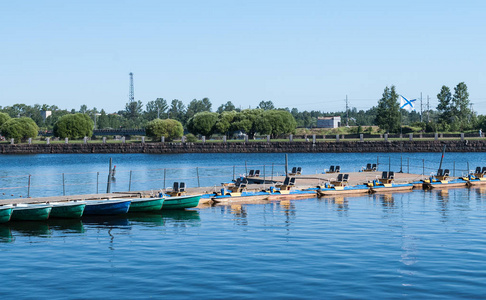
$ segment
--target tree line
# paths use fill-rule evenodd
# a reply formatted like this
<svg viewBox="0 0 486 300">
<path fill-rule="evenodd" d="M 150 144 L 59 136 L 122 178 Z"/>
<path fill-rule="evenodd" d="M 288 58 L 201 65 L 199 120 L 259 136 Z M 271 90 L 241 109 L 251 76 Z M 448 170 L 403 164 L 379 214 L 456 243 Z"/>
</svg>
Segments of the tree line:
<svg viewBox="0 0 486 300">
<path fill-rule="evenodd" d="M 257 134 L 277 136 L 294 132 L 296 127 L 312 128 L 317 126 L 317 118 L 328 116 L 341 116 L 343 124 L 360 127 L 376 125 L 384 132 L 396 133 L 402 130 L 402 125 L 418 128 L 425 132 L 442 132 L 486 129 L 486 116 L 476 114 L 472 112 L 466 84 L 462 81 L 454 89 L 454 95 L 447 86 L 442 86 L 437 96 L 439 102 L 436 109 L 427 110 L 421 115 L 416 111 L 409 112 L 400 108 L 396 86 L 386 87 L 376 105 L 367 110 L 359 110 L 352 108 L 347 111 L 324 112 L 319 110 L 300 111 L 296 108 L 277 108 L 272 101 L 261 101 L 256 108 L 243 109 L 228 101 L 212 112 L 212 104 L 209 98 L 194 99 L 186 106 L 182 101 L 175 99 L 169 102 L 161 97 L 144 104 L 139 100 L 126 103 L 125 109 L 108 114 L 104 109 L 90 108 L 82 104 L 79 109 L 60 109 L 57 105 L 37 104 L 31 106 L 24 104 L 17 104 L 0 108 L 0 123 L 2 134 L 25 138 L 28 134 L 21 134 L 21 130 L 32 133 L 36 130 L 53 130 L 57 135 L 70 137 L 89 136 L 93 129 L 105 129 L 128 128 L 140 129 L 150 127 L 154 138 L 161 130 L 170 136 L 177 136 L 166 131 L 176 123 L 169 121 L 162 124 L 160 120 L 174 120 L 181 124 L 174 132 L 184 131 L 209 137 L 214 134 L 230 136 L 240 131 L 252 137 Z M 47 111 L 51 113 L 44 119 L 42 114 Z"/>
</svg>

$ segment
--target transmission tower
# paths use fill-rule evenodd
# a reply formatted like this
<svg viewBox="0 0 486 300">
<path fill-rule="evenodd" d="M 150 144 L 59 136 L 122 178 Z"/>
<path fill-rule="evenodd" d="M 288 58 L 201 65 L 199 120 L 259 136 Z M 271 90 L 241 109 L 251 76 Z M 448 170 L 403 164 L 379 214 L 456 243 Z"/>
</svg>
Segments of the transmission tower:
<svg viewBox="0 0 486 300">
<path fill-rule="evenodd" d="M 129 96 L 129 102 L 133 102 L 134 100 L 134 88 L 133 77 L 133 73 L 131 72 L 129 73 L 130 79 Z"/>
</svg>

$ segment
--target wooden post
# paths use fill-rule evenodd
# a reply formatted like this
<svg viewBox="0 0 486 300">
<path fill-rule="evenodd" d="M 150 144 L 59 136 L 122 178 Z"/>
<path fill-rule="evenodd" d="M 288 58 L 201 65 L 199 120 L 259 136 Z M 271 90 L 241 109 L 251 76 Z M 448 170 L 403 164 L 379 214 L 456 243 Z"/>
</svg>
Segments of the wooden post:
<svg viewBox="0 0 486 300">
<path fill-rule="evenodd" d="M 110 158 L 109 161 L 109 169 L 108 176 L 107 187 L 107 191 L 105 192 L 110 193 L 111 193 L 111 181 L 112 175 L 111 177 L 112 173 L 112 158 Z"/>
<path fill-rule="evenodd" d="M 163 185 L 163 189 L 165 189 L 166 185 L 166 170 L 164 167 L 164 176 Z"/>
<path fill-rule="evenodd" d="M 198 187 L 200 187 L 200 181 L 198 167 L 196 167 L 197 175 Z"/>
<path fill-rule="evenodd" d="M 62 173 L 62 177 L 63 187 L 63 196 L 65 196 L 65 177 L 64 173 Z"/>
<path fill-rule="evenodd" d="M 28 186 L 27 197 L 30 198 L 30 192 L 31 180 L 31 176 L 29 173 L 28 178 Z"/>
<path fill-rule="evenodd" d="M 100 193 L 99 192 L 99 172 L 97 172 L 97 179 L 96 190 L 96 194 Z"/>
<path fill-rule="evenodd" d="M 128 190 L 131 191 L 131 187 L 132 175 L 132 170 L 130 170 L 129 177 L 129 186 Z"/>
</svg>

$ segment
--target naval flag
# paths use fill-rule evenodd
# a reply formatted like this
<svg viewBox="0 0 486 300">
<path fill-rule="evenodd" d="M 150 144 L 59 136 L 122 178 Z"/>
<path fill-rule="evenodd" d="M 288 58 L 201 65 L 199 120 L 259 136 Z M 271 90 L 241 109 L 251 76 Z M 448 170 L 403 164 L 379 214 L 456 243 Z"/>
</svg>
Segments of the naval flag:
<svg viewBox="0 0 486 300">
<path fill-rule="evenodd" d="M 400 108 L 403 109 L 404 109 L 410 112 L 414 110 L 415 110 L 414 104 L 415 104 L 416 99 L 409 100 L 404 97 L 401 94 L 400 97 Z"/>
</svg>

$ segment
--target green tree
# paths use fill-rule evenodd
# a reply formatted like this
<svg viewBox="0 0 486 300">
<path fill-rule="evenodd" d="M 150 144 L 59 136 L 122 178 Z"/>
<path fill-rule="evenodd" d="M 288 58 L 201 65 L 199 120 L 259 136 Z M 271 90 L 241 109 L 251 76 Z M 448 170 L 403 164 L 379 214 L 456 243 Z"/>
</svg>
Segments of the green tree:
<svg viewBox="0 0 486 300">
<path fill-rule="evenodd" d="M 270 110 L 276 109 L 275 108 L 275 107 L 272 101 L 261 101 L 258 106 L 257 109 Z"/>
<path fill-rule="evenodd" d="M 187 127 L 190 132 L 196 135 L 199 134 L 208 137 L 210 137 L 216 130 L 215 126 L 218 121 L 219 117 L 219 113 L 207 112 L 199 112 L 190 119 L 188 120 Z"/>
<path fill-rule="evenodd" d="M 257 131 L 261 134 L 270 135 L 274 138 L 278 137 L 279 135 L 288 134 L 295 132 L 296 126 L 297 124 L 292 114 L 285 110 L 268 110 L 261 113 L 255 121 L 255 127 Z"/>
<path fill-rule="evenodd" d="M 178 100 L 179 99 L 175 99 L 171 101 L 171 106 L 168 113 L 168 117 L 179 121 L 182 123 L 186 122 L 185 121 L 186 108 L 182 101 Z"/>
<path fill-rule="evenodd" d="M 11 119 L 11 117 L 6 113 L 0 112 L 0 127 L 7 121 Z"/>
<path fill-rule="evenodd" d="M 217 112 L 218 113 L 228 112 L 233 111 L 237 111 L 237 110 L 234 104 L 230 101 L 229 100 L 226 104 L 222 104 L 222 105 L 218 107 Z"/>
<path fill-rule="evenodd" d="M 107 115 L 103 108 L 102 109 L 99 116 L 97 116 L 97 125 L 98 129 L 104 129 L 110 127 L 109 124 L 109 120 Z"/>
<path fill-rule="evenodd" d="M 147 136 L 151 137 L 155 140 L 159 140 L 163 136 L 169 141 L 182 137 L 183 133 L 183 128 L 182 124 L 178 121 L 173 119 L 156 119 L 147 123 L 145 128 Z"/>
<path fill-rule="evenodd" d="M 10 119 L 4 123 L 1 127 L 1 131 L 4 136 L 9 139 L 13 138 L 17 143 L 23 141 L 27 140 L 29 138 L 35 138 L 38 134 L 39 128 L 35 122 L 31 118 L 25 117 L 15 118 Z"/>
<path fill-rule="evenodd" d="M 221 134 L 229 136 L 229 132 L 230 132 L 232 128 L 232 124 L 238 112 L 234 111 L 223 111 L 223 112 L 219 114 L 219 116 L 218 120 L 215 125 L 215 131 Z"/>
<path fill-rule="evenodd" d="M 469 108 L 470 102 L 466 84 L 464 82 L 460 82 L 454 89 L 454 94 L 452 100 L 452 113 L 458 122 L 458 126 L 460 130 L 464 130 L 470 127 L 470 123 L 471 111 Z"/>
<path fill-rule="evenodd" d="M 437 93 L 437 98 L 439 102 L 437 106 L 438 116 L 438 122 L 443 130 L 447 130 L 452 119 L 453 114 L 452 113 L 452 104 L 451 102 L 452 98 L 451 93 L 449 87 L 445 86 L 442 86 L 441 90 L 438 95 Z"/>
<path fill-rule="evenodd" d="M 198 100 L 194 99 L 190 102 L 187 108 L 186 117 L 187 121 L 188 120 L 200 112 L 209 112 L 211 111 L 211 107 L 212 105 L 209 99 L 210 98 L 203 98 L 202 100 Z"/>
<path fill-rule="evenodd" d="M 134 101 L 126 103 L 125 110 L 121 112 L 122 116 L 124 116 L 126 122 L 123 125 L 128 128 L 141 128 L 142 122 L 143 122 L 142 118 L 143 106 L 142 102 L 140 100 L 138 101 Z"/>
<path fill-rule="evenodd" d="M 87 136 L 89 137 L 93 135 L 93 131 L 94 123 L 90 117 L 86 114 L 76 113 L 78 114 L 70 114 L 60 117 L 54 126 L 53 132 L 55 136 L 62 138 L 76 139 L 81 138 Z"/>
<path fill-rule="evenodd" d="M 395 90 L 395 86 L 393 84 L 390 89 L 388 85 L 384 90 L 382 97 L 378 103 L 377 112 L 375 122 L 381 129 L 387 132 L 399 132 L 400 128 L 400 105 L 398 101 L 398 95 Z"/>
<path fill-rule="evenodd" d="M 146 120 L 150 120 L 157 119 L 157 118 L 162 119 L 167 117 L 167 113 L 168 105 L 166 100 L 162 98 L 157 98 L 157 99 L 153 101 L 149 101 L 146 106 L 146 111 L 145 116 Z"/>
</svg>

